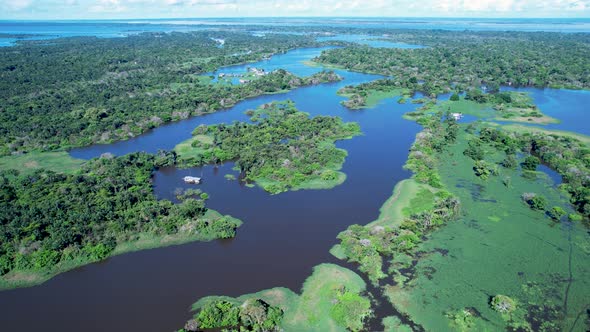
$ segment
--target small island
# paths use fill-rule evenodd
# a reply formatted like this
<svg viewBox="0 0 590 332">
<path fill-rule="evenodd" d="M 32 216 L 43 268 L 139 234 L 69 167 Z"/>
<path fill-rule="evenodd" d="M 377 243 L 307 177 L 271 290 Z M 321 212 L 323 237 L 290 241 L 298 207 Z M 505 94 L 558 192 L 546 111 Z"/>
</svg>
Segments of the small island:
<svg viewBox="0 0 590 332">
<path fill-rule="evenodd" d="M 344 123 L 337 117 L 321 116 L 310 118 L 308 114 L 297 110 L 294 103 L 289 101 L 266 103 L 256 110 L 248 112 L 251 116 L 252 123 L 235 123 L 231 125 L 198 126 L 193 132 L 192 138 L 176 146 L 175 150 L 178 154 L 180 164 L 189 167 L 235 160 L 237 169 L 244 174 L 245 181 L 252 181 L 270 193 L 275 194 L 289 190 L 312 189 L 329 189 L 344 182 L 346 175 L 340 170 L 347 154 L 345 150 L 336 148 L 334 143 L 338 140 L 349 139 L 361 133 L 360 128 L 357 123 Z"/>
<path fill-rule="evenodd" d="M 410 98 L 412 94 L 410 89 L 405 86 L 401 86 L 399 82 L 387 79 L 383 79 L 352 86 L 346 86 L 338 91 L 338 95 L 343 96 L 349 99 L 340 103 L 350 109 L 358 109 L 371 108 L 375 106 L 384 99 L 398 96 L 402 96 L 399 102 L 405 102 L 405 99 Z"/>
</svg>

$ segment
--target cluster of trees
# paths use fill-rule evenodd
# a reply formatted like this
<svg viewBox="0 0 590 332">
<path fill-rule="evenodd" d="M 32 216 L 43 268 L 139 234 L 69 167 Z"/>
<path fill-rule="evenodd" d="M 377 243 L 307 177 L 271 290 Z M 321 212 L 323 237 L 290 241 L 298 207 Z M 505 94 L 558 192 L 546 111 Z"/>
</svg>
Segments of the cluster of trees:
<svg viewBox="0 0 590 332">
<path fill-rule="evenodd" d="M 360 134 L 360 129 L 357 123 L 344 123 L 337 117 L 320 116 L 309 118 L 309 114 L 298 111 L 292 101 L 267 103 L 252 113 L 252 123 L 241 122 L 230 125 L 223 124 L 197 127 L 192 134 L 209 136 L 213 138 L 211 144 L 196 140 L 192 143 L 194 148 L 202 152 L 188 158 L 179 157 L 181 162 L 187 165 L 200 165 L 206 163 L 214 163 L 229 160 L 236 160 L 236 164 L 247 180 L 258 181 L 264 189 L 272 193 L 279 193 L 298 186 L 307 181 L 313 180 L 334 181 L 338 175 L 336 171 L 344 162 L 346 151 L 336 148 L 333 143 L 337 140 L 348 138 Z"/>
<path fill-rule="evenodd" d="M 340 244 L 346 256 L 349 260 L 360 264 L 360 270 L 366 273 L 370 279 L 374 282 L 386 276 L 382 270 L 383 257 L 390 256 L 402 252 L 409 252 L 420 242 L 422 237 L 445 223 L 457 217 L 460 212 L 460 201 L 446 190 L 441 190 L 436 193 L 436 201 L 433 208 L 410 216 L 404 219 L 400 227 L 365 226 L 353 225 L 339 235 Z M 412 147 L 408 161 L 405 167 L 413 171 L 415 180 L 437 188 L 443 188 L 436 166 L 439 154 L 444 151 L 445 147 L 456 140 L 458 133 L 458 125 L 453 117 L 445 115 L 441 112 L 434 114 L 419 112 L 415 115 L 418 122 L 424 126 L 423 131 L 418 134 Z"/>
<path fill-rule="evenodd" d="M 383 258 L 393 256 L 398 253 L 411 251 L 420 242 L 422 237 L 445 223 L 457 217 L 460 212 L 460 202 L 447 191 L 439 191 L 437 195 L 437 201 L 434 208 L 405 218 L 400 227 L 367 226 L 353 225 L 338 235 L 341 246 L 348 260 L 360 264 L 359 269 L 366 274 L 374 282 L 387 276 L 382 270 Z"/>
<path fill-rule="evenodd" d="M 340 66 L 357 71 L 375 73 L 392 76 L 401 88 L 411 78 L 423 82 L 419 89 L 430 95 L 448 91 L 452 88 L 463 91 L 486 84 L 494 92 L 500 85 L 579 88 L 590 88 L 590 59 L 587 55 L 590 50 L 590 43 L 587 36 L 576 34 L 564 36 L 563 34 L 548 34 L 544 37 L 537 34 L 515 33 L 449 33 L 434 31 L 414 32 L 414 39 L 429 40 L 434 47 L 408 50 L 402 49 L 373 48 L 365 46 L 349 47 L 325 51 L 313 61 Z M 398 40 L 403 38 L 404 33 L 396 33 L 394 37 Z"/>
<path fill-rule="evenodd" d="M 151 178 L 154 169 L 175 163 L 175 153 L 161 152 L 155 155 L 136 153 L 116 158 L 105 157 L 87 162 L 79 171 L 71 175 L 61 174 L 41 169 L 30 175 L 21 175 L 15 170 L 0 172 L 0 276 L 15 270 L 23 270 L 43 272 L 59 270 L 59 266 L 69 266 L 104 259 L 120 244 L 136 240 L 142 235 L 153 237 L 168 235 L 183 235 L 197 239 L 205 239 L 233 237 L 239 224 L 237 220 L 225 217 L 213 219 L 205 217 L 205 196 L 184 195 L 179 205 L 167 200 L 157 200 L 153 193 Z"/>
<path fill-rule="evenodd" d="M 563 182 L 559 187 L 570 195 L 570 201 L 585 218 L 590 218 L 590 150 L 585 143 L 569 136 L 552 133 L 534 132 L 521 133 L 504 131 L 499 129 L 486 127 L 481 129 L 474 140 L 469 143 L 469 147 L 463 152 L 476 160 L 483 160 L 482 144 L 489 144 L 497 149 L 506 153 L 506 158 L 500 162 L 501 166 L 509 168 L 517 167 L 517 151 L 527 155 L 520 164 L 524 172 L 536 170 L 541 161 L 558 172 L 562 177 Z M 524 200 L 535 209 L 545 209 L 545 204 L 540 205 L 538 196 L 534 199 L 527 196 Z M 550 210 L 546 212 L 551 216 L 559 215 L 559 211 Z"/>
<path fill-rule="evenodd" d="M 391 79 L 381 79 L 353 86 L 345 86 L 337 92 L 340 95 L 346 96 L 350 99 L 340 102 L 345 106 L 352 109 L 359 109 L 368 106 L 367 100 L 370 95 L 374 93 L 390 93 L 398 91 L 406 97 L 410 96 L 412 91 L 417 90 L 417 82 L 412 82 L 416 79 L 414 78 L 401 83 Z"/>
<path fill-rule="evenodd" d="M 179 332 L 185 332 L 200 331 L 203 329 L 222 329 L 225 331 L 279 331 L 281 321 L 283 317 L 283 310 L 278 307 L 273 306 L 260 299 L 249 299 L 240 304 L 238 301 L 216 300 L 209 301 L 203 305 L 193 319 L 189 320 L 185 325 L 184 329 L 179 330 Z"/>
<path fill-rule="evenodd" d="M 424 128 L 421 132 L 417 134 L 415 141 L 411 147 L 409 157 L 404 167 L 412 171 L 416 181 L 438 188 L 442 187 L 440 176 L 437 171 L 436 165 L 437 161 L 437 153 L 441 152 L 450 144 L 455 143 L 458 133 L 459 127 L 454 117 L 447 113 L 445 115 L 440 111 L 432 115 L 424 114 L 434 105 L 430 103 L 425 105 L 417 112 L 408 113 L 409 116 L 417 120 Z"/>
<path fill-rule="evenodd" d="M 493 91 L 490 93 L 483 93 L 478 87 L 470 90 L 466 92 L 465 100 L 471 100 L 481 104 L 490 104 L 493 109 L 498 112 L 501 117 L 508 118 L 521 116 L 522 117 L 542 117 L 543 115 L 534 103 L 529 94 L 521 92 L 509 91 L 511 92 L 503 92 Z M 487 92 L 491 92 L 489 88 Z M 452 97 L 456 95 L 455 93 Z"/>
<path fill-rule="evenodd" d="M 263 77 L 257 82 L 236 86 L 211 84 L 200 75 L 223 66 L 259 60 L 268 55 L 284 52 L 291 48 L 318 45 L 311 37 L 270 34 L 260 38 L 241 32 L 202 31 L 189 33 L 148 33 L 130 37 L 109 39 L 88 37 L 53 39 L 49 41 L 28 41 L 14 47 L 0 48 L 0 154 L 37 149 L 48 150 L 127 138 L 166 122 L 205 112 L 211 112 L 230 105 L 241 99 L 288 88 L 291 77 L 285 82 L 281 74 Z M 218 47 L 212 37 L 225 39 L 224 47 Z"/>
<path fill-rule="evenodd" d="M 343 287 L 337 290 L 335 302 L 330 311 L 330 316 L 341 326 L 345 327 L 350 331 L 362 331 L 364 328 L 364 323 L 367 318 L 373 314 L 371 307 L 371 301 L 367 298 L 362 296 L 357 292 L 345 288 L 347 287 Z"/>
</svg>

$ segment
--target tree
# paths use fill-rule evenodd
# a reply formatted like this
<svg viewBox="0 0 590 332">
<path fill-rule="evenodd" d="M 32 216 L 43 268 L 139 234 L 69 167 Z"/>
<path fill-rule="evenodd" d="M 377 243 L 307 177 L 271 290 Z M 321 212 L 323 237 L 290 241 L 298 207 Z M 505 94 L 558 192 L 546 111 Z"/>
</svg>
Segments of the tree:
<svg viewBox="0 0 590 332">
<path fill-rule="evenodd" d="M 544 210 L 547 204 L 547 200 L 542 196 L 538 195 L 534 193 L 525 193 L 520 197 L 528 204 L 531 209 L 538 210 Z"/>
<path fill-rule="evenodd" d="M 232 327 L 236 327 L 239 323 L 239 308 L 227 301 L 221 300 L 208 302 L 200 311 L 196 317 L 201 328 L 211 328 Z"/>
<path fill-rule="evenodd" d="M 526 157 L 524 161 L 521 165 L 524 170 L 526 170 L 535 171 L 540 162 L 538 158 L 534 156 L 530 156 L 530 155 Z"/>
<path fill-rule="evenodd" d="M 454 92 L 450 98 L 451 101 L 459 101 L 460 99 L 460 98 L 459 94 L 455 92 L 455 94 Z"/>
<path fill-rule="evenodd" d="M 562 216 L 566 214 L 566 211 L 562 208 L 558 206 L 554 206 L 551 210 L 547 211 L 548 215 L 553 219 L 557 221 L 561 219 Z"/>
<path fill-rule="evenodd" d="M 501 162 L 501 165 L 506 168 L 512 168 L 510 169 L 516 168 L 517 164 L 517 161 L 515 156 L 510 154 L 511 155 L 507 155 L 505 159 Z"/>
<path fill-rule="evenodd" d="M 468 142 L 468 148 L 464 150 L 463 154 L 473 159 L 474 160 L 480 160 L 484 158 L 484 152 L 481 146 L 480 140 L 476 139 L 473 139 Z"/>
</svg>

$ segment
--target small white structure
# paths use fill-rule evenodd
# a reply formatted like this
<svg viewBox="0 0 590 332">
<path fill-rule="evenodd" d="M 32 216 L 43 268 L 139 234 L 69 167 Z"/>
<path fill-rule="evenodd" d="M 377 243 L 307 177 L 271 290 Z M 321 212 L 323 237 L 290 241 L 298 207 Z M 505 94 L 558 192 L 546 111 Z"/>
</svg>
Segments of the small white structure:
<svg viewBox="0 0 590 332">
<path fill-rule="evenodd" d="M 461 119 L 462 119 L 463 115 L 462 113 L 451 113 L 451 116 L 457 121 Z"/>
<path fill-rule="evenodd" d="M 183 178 L 184 182 L 191 184 L 200 184 L 201 180 L 201 178 L 200 177 L 186 176 L 184 177 Z"/>
<path fill-rule="evenodd" d="M 253 67 L 249 67 L 248 66 L 247 71 L 252 73 L 257 76 L 262 76 L 266 75 L 266 73 L 264 69 L 261 69 Z"/>
</svg>

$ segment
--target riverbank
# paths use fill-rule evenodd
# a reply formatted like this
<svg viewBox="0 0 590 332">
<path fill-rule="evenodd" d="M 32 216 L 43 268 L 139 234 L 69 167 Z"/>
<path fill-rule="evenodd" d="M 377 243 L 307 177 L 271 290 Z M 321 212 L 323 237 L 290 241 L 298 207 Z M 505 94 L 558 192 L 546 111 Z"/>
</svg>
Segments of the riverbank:
<svg viewBox="0 0 590 332">
<path fill-rule="evenodd" d="M 71 260 L 61 261 L 50 268 L 36 269 L 14 270 L 0 277 L 0 291 L 5 290 L 24 287 L 29 287 L 41 284 L 60 274 L 89 264 L 98 262 L 115 256 L 137 251 L 183 244 L 196 241 L 211 241 L 219 238 L 215 233 L 182 232 L 184 233 L 158 235 L 151 233 L 140 233 L 135 235 L 135 240 L 125 242 L 118 244 L 108 257 L 104 258 L 95 259 L 88 257 L 77 257 Z M 238 227 L 242 225 L 242 221 L 227 215 L 222 215 L 218 212 L 213 210 L 208 210 L 201 221 L 205 222 L 214 223 L 222 219 Z"/>
</svg>

